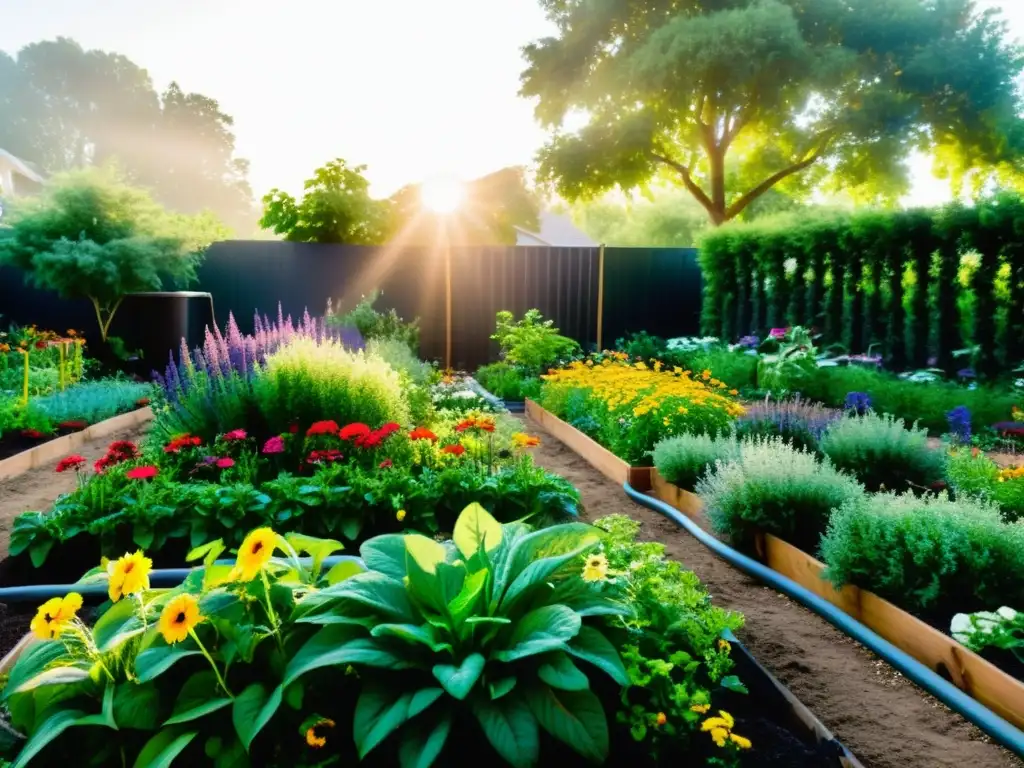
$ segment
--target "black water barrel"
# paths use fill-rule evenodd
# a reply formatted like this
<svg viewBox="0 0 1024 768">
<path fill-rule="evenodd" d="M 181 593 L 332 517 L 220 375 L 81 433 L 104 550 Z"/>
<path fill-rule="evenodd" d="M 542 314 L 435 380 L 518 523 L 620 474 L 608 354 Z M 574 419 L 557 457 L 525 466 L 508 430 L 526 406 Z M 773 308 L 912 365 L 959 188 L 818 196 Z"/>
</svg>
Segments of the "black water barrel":
<svg viewBox="0 0 1024 768">
<path fill-rule="evenodd" d="M 122 338 L 128 351 L 141 351 L 141 359 L 131 361 L 132 372 L 147 379 L 154 370 L 163 372 L 171 352 L 177 351 L 184 337 L 191 349 L 202 344 L 205 329 L 214 325 L 213 301 L 210 293 L 189 291 L 135 293 L 126 296 L 114 319 L 109 335 Z"/>
</svg>

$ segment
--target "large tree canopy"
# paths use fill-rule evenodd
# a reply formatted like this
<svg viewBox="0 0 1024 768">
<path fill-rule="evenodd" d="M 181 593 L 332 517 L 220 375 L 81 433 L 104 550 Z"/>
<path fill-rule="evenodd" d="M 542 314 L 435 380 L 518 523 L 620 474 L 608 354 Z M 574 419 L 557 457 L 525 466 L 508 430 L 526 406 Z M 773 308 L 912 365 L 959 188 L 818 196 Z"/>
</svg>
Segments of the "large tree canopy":
<svg viewBox="0 0 1024 768">
<path fill-rule="evenodd" d="M 240 234 L 247 234 L 255 224 L 255 212 L 247 179 L 248 163 L 234 157 L 233 119 L 222 111 L 217 101 L 201 95 L 186 93 L 174 82 L 162 95 L 157 93 L 147 71 L 120 54 L 84 49 L 72 39 L 60 38 L 28 45 L 14 58 L 0 51 L 0 147 L 53 173 L 115 160 L 132 183 L 151 188 L 159 201 L 178 211 L 191 214 L 209 208 Z"/>
<path fill-rule="evenodd" d="M 540 154 L 541 176 L 569 200 L 590 197 L 617 186 L 626 189 L 642 187 L 659 175 L 675 179 L 704 207 L 714 225 L 734 218 L 774 187 L 798 196 L 819 185 L 827 189 L 844 188 L 858 198 L 891 202 L 910 188 L 905 158 L 915 149 L 933 152 L 941 169 L 960 183 L 969 171 L 1016 175 L 1023 139 L 1015 81 L 1022 68 L 1021 50 L 1007 42 L 1005 25 L 995 11 L 980 12 L 972 0 L 540 0 L 559 33 L 527 46 L 521 94 L 538 99 L 536 117 L 556 133 Z M 567 114 L 579 112 L 588 122 L 576 133 L 562 129 Z"/>
</svg>

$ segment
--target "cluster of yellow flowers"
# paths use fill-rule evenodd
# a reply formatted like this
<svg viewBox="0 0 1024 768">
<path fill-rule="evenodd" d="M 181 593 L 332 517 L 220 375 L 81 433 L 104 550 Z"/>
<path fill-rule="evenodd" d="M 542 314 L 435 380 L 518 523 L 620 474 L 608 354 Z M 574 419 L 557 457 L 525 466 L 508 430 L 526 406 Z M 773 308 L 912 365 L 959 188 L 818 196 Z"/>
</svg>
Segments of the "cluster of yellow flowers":
<svg viewBox="0 0 1024 768">
<path fill-rule="evenodd" d="M 701 730 L 709 733 L 716 746 L 723 747 L 730 742 L 740 749 L 749 749 L 752 745 L 750 740 L 732 731 L 735 724 L 732 716 L 727 712 L 720 710 L 717 717 L 707 718 L 702 724 Z"/>
<path fill-rule="evenodd" d="M 1002 469 L 999 474 L 998 479 L 999 482 L 1004 482 L 1024 478 L 1024 466 L 1013 467 Z"/>
<path fill-rule="evenodd" d="M 736 390 L 726 390 L 727 385 L 705 370 L 695 377 L 692 372 L 678 368 L 666 369 L 658 362 L 648 365 L 643 362 L 628 363 L 624 355 L 614 354 L 596 363 L 592 360 L 572 363 L 564 369 L 552 371 L 541 378 L 550 383 L 585 389 L 605 403 L 609 412 L 626 409 L 636 418 L 650 414 L 660 415 L 667 426 L 672 416 L 688 414 L 692 408 L 709 409 L 722 412 L 730 417 L 740 416 L 744 411 L 741 405 L 728 396 L 738 394 Z"/>
</svg>

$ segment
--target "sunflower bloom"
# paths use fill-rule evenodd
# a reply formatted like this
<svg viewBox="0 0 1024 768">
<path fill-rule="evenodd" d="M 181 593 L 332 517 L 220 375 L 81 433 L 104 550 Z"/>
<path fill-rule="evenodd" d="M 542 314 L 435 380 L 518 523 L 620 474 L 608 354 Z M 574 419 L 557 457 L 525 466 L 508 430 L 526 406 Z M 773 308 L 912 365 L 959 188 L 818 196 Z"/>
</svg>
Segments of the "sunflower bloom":
<svg viewBox="0 0 1024 768">
<path fill-rule="evenodd" d="M 255 578 L 270 560 L 277 543 L 277 535 L 268 527 L 253 530 L 247 535 L 238 553 L 235 570 L 239 580 L 248 582 Z"/>
<path fill-rule="evenodd" d="M 166 604 L 159 618 L 159 629 L 165 641 L 169 644 L 173 644 L 183 641 L 197 624 L 205 619 L 200 613 L 198 602 L 195 597 L 189 594 L 181 594 Z"/>
<path fill-rule="evenodd" d="M 118 602 L 123 596 L 137 593 L 149 589 L 149 574 L 152 568 L 152 560 L 144 556 L 143 551 L 139 550 L 132 554 L 125 554 L 117 560 L 107 562 L 107 569 L 109 580 L 108 594 L 112 602 Z"/>
<path fill-rule="evenodd" d="M 322 732 L 323 730 L 335 727 L 335 722 L 327 718 L 323 718 L 308 728 L 305 734 L 306 741 L 309 746 L 318 749 L 326 746 L 326 736 L 318 734 L 318 729 Z"/>
<path fill-rule="evenodd" d="M 582 577 L 585 581 L 592 582 L 602 581 L 607 578 L 608 568 L 608 562 L 607 557 L 603 554 L 596 554 L 588 557 L 582 572 Z"/>
<path fill-rule="evenodd" d="M 37 638 L 45 640 L 54 639 L 60 635 L 68 623 L 72 621 L 83 604 L 82 595 L 72 592 L 63 597 L 52 598 L 39 607 L 36 615 L 30 623 L 30 629 Z"/>
</svg>

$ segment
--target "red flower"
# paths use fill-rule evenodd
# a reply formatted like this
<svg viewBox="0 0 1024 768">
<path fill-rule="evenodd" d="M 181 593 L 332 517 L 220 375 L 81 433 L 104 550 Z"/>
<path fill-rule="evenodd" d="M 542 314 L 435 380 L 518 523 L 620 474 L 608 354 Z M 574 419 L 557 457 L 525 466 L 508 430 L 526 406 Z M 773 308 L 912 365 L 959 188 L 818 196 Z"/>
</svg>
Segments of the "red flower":
<svg viewBox="0 0 1024 768">
<path fill-rule="evenodd" d="M 21 433 L 24 437 L 32 439 L 40 439 L 45 437 L 44 433 L 34 429 L 24 429 Z"/>
<path fill-rule="evenodd" d="M 372 449 L 378 447 L 388 435 L 383 434 L 378 430 L 356 438 L 355 443 L 358 447 Z"/>
<path fill-rule="evenodd" d="M 448 445 L 442 448 L 442 453 L 450 454 L 456 456 L 460 456 L 464 454 L 466 449 L 460 444 L 451 444 L 453 445 Z"/>
<path fill-rule="evenodd" d="M 342 440 L 350 440 L 354 438 L 358 439 L 369 435 L 371 431 L 369 426 L 363 423 L 351 423 L 340 429 L 339 436 Z"/>
<path fill-rule="evenodd" d="M 463 432 L 475 428 L 477 425 L 476 419 L 470 418 L 464 420 L 458 424 L 455 428 L 455 432 Z"/>
<path fill-rule="evenodd" d="M 221 438 L 226 441 L 238 441 L 245 440 L 247 436 L 245 429 L 234 429 L 222 435 Z"/>
<path fill-rule="evenodd" d="M 47 348 L 48 344 L 44 341 L 37 341 L 35 344 L 35 348 L 38 350 L 42 350 Z"/>
<path fill-rule="evenodd" d="M 380 463 L 379 466 L 380 469 L 387 469 L 393 467 L 393 463 L 391 459 L 386 459 Z"/>
<path fill-rule="evenodd" d="M 491 433 L 495 431 L 495 425 L 492 419 L 482 417 L 478 419 L 468 418 L 459 423 L 455 428 L 456 433 L 476 429 Z"/>
<path fill-rule="evenodd" d="M 136 467 L 126 472 L 126 477 L 129 479 L 150 479 L 156 476 L 159 470 L 156 466 L 147 465 L 145 466 Z"/>
<path fill-rule="evenodd" d="M 317 422 L 310 426 L 306 433 L 307 437 L 311 436 L 332 434 L 336 434 L 339 432 L 339 428 L 336 422 L 332 420 L 326 420 Z"/>
<path fill-rule="evenodd" d="M 215 465 L 216 463 L 217 468 L 224 469 L 230 468 L 236 464 L 233 459 L 229 457 L 224 457 L 216 460 Z"/>
<path fill-rule="evenodd" d="M 103 457 L 94 462 L 93 469 L 96 474 L 103 474 L 106 468 L 112 464 L 107 457 Z"/>
<path fill-rule="evenodd" d="M 381 426 L 377 431 L 377 432 L 386 437 L 397 432 L 401 429 L 400 425 L 394 422 L 388 422 Z"/>
<path fill-rule="evenodd" d="M 276 436 L 267 440 L 263 447 L 262 452 L 267 455 L 272 454 L 279 454 L 284 452 L 285 448 L 283 438 L 280 436 Z"/>
<path fill-rule="evenodd" d="M 113 456 L 119 461 L 123 461 L 134 458 L 139 456 L 138 448 L 133 442 L 124 440 L 112 442 L 108 447 L 108 457 Z"/>
<path fill-rule="evenodd" d="M 316 464 L 324 462 L 330 463 L 343 459 L 343 456 L 338 449 L 327 449 L 325 450 L 315 450 L 310 453 L 306 461 L 310 464 Z"/>
<path fill-rule="evenodd" d="M 409 436 L 411 440 L 429 440 L 433 442 L 436 442 L 438 438 L 434 433 L 424 427 L 418 427 L 410 432 Z"/>
<path fill-rule="evenodd" d="M 299 430 L 299 428 L 297 424 L 294 423 L 289 426 L 288 432 L 292 434 L 296 434 Z"/>
<path fill-rule="evenodd" d="M 81 420 L 67 420 L 69 421 L 64 421 L 58 424 L 58 428 L 63 429 L 83 429 L 88 426 L 88 422 Z"/>
<path fill-rule="evenodd" d="M 78 471 L 82 469 L 86 464 L 86 460 L 82 455 L 74 454 L 61 459 L 56 468 L 56 472 L 61 473 L 69 470 Z"/>
<path fill-rule="evenodd" d="M 187 448 L 193 446 L 198 446 L 202 444 L 202 439 L 197 436 L 192 436 L 188 434 L 184 434 L 173 438 L 168 444 L 164 446 L 164 452 L 169 453 L 179 453 L 183 448 Z"/>
<path fill-rule="evenodd" d="M 495 430 L 495 424 L 493 420 L 488 418 L 482 418 L 477 421 L 476 427 L 488 433 L 493 433 Z"/>
<path fill-rule="evenodd" d="M 149 406 L 151 401 L 149 397 L 142 397 L 137 400 L 135 404 L 139 408 Z"/>
</svg>

